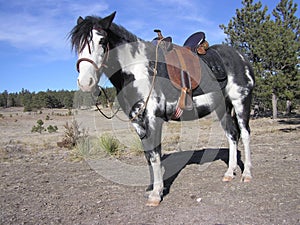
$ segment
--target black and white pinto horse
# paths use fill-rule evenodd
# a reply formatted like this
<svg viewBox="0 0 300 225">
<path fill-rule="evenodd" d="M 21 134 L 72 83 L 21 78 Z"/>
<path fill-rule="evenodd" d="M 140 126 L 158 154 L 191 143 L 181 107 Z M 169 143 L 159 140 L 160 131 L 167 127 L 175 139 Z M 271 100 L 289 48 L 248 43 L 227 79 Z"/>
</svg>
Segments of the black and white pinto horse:
<svg viewBox="0 0 300 225">
<path fill-rule="evenodd" d="M 161 136 L 163 122 L 171 120 L 177 108 L 180 90 L 174 87 L 168 78 L 168 74 L 163 52 L 152 43 L 140 39 L 122 27 L 112 22 L 116 12 L 104 18 L 89 16 L 84 19 L 79 17 L 76 25 L 70 33 L 72 46 L 78 53 L 77 69 L 79 74 L 77 82 L 82 91 L 93 92 L 98 89 L 98 83 L 102 73 L 106 74 L 117 90 L 118 94 L 117 98 L 122 109 L 128 116 L 142 142 L 146 158 L 148 162 L 151 176 L 152 188 L 149 195 L 147 205 L 154 206 L 159 204 L 162 198 L 164 185 L 161 158 Z M 247 182 L 251 181 L 250 136 L 249 120 L 252 90 L 254 86 L 254 77 L 252 69 L 248 61 L 237 50 L 225 45 L 210 46 L 222 57 L 227 78 L 227 83 L 223 90 L 213 78 L 212 72 L 204 62 L 199 58 L 202 69 L 202 77 L 200 85 L 193 93 L 193 110 L 184 112 L 179 120 L 191 120 L 203 117 L 215 111 L 229 141 L 229 161 L 228 168 L 222 181 L 231 181 L 234 177 L 234 173 L 237 166 L 237 147 L 240 136 L 242 138 L 245 154 L 244 168 L 241 181 Z"/>
</svg>

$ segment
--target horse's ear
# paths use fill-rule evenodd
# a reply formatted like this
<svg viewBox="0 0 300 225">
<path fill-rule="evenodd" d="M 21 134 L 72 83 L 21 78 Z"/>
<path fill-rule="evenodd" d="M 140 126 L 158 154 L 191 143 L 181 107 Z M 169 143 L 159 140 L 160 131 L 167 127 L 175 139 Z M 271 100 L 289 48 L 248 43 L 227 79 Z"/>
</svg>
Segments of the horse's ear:
<svg viewBox="0 0 300 225">
<path fill-rule="evenodd" d="M 106 17 L 101 20 L 102 28 L 104 29 L 108 29 L 110 27 L 113 20 L 116 14 L 116 11 L 114 12 L 110 15 Z"/>
<path fill-rule="evenodd" d="M 77 20 L 77 25 L 83 22 L 84 19 L 80 16 L 79 16 Z"/>
</svg>

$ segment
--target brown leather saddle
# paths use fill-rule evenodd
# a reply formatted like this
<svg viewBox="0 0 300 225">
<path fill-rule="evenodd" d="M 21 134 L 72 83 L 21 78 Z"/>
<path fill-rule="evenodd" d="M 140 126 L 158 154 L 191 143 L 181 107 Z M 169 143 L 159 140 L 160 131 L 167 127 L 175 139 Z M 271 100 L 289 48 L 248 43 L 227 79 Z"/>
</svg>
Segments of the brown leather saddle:
<svg viewBox="0 0 300 225">
<path fill-rule="evenodd" d="M 201 69 L 198 56 L 188 49 L 177 45 L 173 45 L 173 49 L 165 53 L 165 58 L 167 66 L 169 77 L 172 83 L 177 89 L 186 88 L 189 90 L 192 90 L 198 87 L 201 79 Z"/>
<path fill-rule="evenodd" d="M 193 109 L 192 94 L 192 90 L 196 89 L 199 86 L 201 78 L 201 69 L 198 54 L 190 50 L 198 48 L 191 48 L 190 45 L 195 43 L 187 42 L 190 44 L 184 47 L 176 45 L 172 43 L 172 38 L 168 37 L 164 38 L 162 35 L 160 30 L 154 30 L 158 36 L 151 42 L 155 45 L 158 45 L 162 50 L 164 52 L 165 60 L 169 77 L 173 85 L 177 88 L 181 90 L 181 94 L 178 101 L 178 107 L 182 110 L 189 110 Z M 192 42 L 194 42 L 195 38 L 193 38 Z"/>
<path fill-rule="evenodd" d="M 206 38 L 203 32 L 199 32 L 194 34 L 188 38 L 184 44 L 184 47 L 178 45 L 172 44 L 172 37 L 163 37 L 160 30 L 157 29 L 153 31 L 157 33 L 157 37 L 151 42 L 155 45 L 158 45 L 163 50 L 167 67 L 169 77 L 172 83 L 176 88 L 180 89 L 185 88 L 190 91 L 194 89 L 199 85 L 201 78 L 201 69 L 198 55 L 191 50 L 196 49 L 196 45 Z"/>
<path fill-rule="evenodd" d="M 192 94 L 196 95 L 203 94 L 201 88 L 196 88 L 200 85 L 201 79 L 201 68 L 200 59 L 210 68 L 212 74 L 219 83 L 220 89 L 224 89 L 227 83 L 227 77 L 222 59 L 217 50 L 213 47 L 209 48 L 209 44 L 205 39 L 205 34 L 202 32 L 197 32 L 189 36 L 182 47 L 172 43 L 172 37 L 163 37 L 160 30 L 154 30 L 159 35 L 151 42 L 157 46 L 157 44 L 164 53 L 169 78 L 173 85 L 181 91 L 176 111 L 179 116 L 175 116 L 176 119 L 179 118 L 183 110 L 189 110 L 193 109 Z"/>
</svg>

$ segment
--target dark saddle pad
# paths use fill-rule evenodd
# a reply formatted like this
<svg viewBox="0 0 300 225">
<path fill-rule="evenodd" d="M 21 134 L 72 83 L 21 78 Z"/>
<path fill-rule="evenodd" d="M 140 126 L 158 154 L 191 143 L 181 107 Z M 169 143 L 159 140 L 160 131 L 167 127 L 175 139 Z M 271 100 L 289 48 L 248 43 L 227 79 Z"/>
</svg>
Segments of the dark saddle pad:
<svg viewBox="0 0 300 225">
<path fill-rule="evenodd" d="M 211 47 L 206 51 L 206 54 L 204 55 L 199 55 L 200 58 L 206 63 L 213 73 L 216 79 L 219 83 L 221 89 L 225 88 L 225 87 L 227 83 L 227 76 L 225 70 L 225 69 L 222 58 L 221 57 L 217 51 Z"/>
</svg>

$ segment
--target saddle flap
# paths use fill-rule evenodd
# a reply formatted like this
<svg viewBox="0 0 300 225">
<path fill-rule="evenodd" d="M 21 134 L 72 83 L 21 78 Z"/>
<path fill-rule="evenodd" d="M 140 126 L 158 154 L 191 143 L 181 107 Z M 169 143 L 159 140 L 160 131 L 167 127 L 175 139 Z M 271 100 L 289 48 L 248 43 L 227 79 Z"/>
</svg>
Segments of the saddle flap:
<svg viewBox="0 0 300 225">
<path fill-rule="evenodd" d="M 173 49 L 171 51 L 167 52 L 165 56 L 169 77 L 174 86 L 178 88 L 186 87 L 190 89 L 195 89 L 199 85 L 201 78 L 201 70 L 198 56 L 193 53 L 188 49 L 184 47 L 173 45 Z"/>
</svg>

